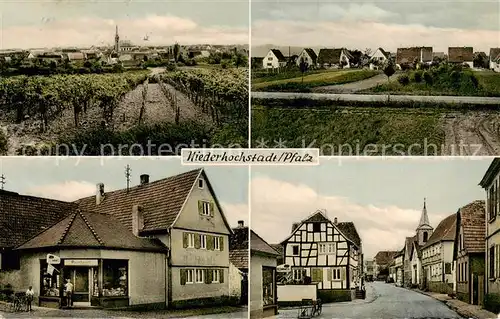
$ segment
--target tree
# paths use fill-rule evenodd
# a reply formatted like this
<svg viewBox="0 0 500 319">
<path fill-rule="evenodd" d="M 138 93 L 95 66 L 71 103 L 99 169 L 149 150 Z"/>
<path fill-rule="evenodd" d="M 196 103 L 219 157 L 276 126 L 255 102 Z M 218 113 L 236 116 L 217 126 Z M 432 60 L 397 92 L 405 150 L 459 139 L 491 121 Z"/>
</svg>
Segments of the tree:
<svg viewBox="0 0 500 319">
<path fill-rule="evenodd" d="M 245 65 L 245 58 L 246 58 L 243 54 L 236 52 L 233 59 L 234 60 L 234 64 L 237 69 L 240 66 Z"/>
<path fill-rule="evenodd" d="M 390 81 L 390 77 L 395 74 L 396 70 L 395 66 L 392 60 L 390 59 L 388 59 L 385 64 L 383 68 L 384 75 L 385 74 L 388 78 L 388 82 Z"/>
<path fill-rule="evenodd" d="M 177 42 L 174 46 L 173 51 L 174 57 L 174 61 L 177 62 L 180 51 L 180 46 Z"/>
<path fill-rule="evenodd" d="M 304 73 L 307 72 L 308 68 L 308 64 L 305 58 L 303 57 L 301 57 L 299 67 L 302 74 L 302 78 L 301 83 L 303 83 L 303 81 Z"/>
<path fill-rule="evenodd" d="M 352 50 L 354 51 L 350 51 L 350 53 L 352 56 L 351 62 L 352 64 L 357 66 L 361 65 L 363 54 L 361 51 L 357 50 Z"/>
</svg>

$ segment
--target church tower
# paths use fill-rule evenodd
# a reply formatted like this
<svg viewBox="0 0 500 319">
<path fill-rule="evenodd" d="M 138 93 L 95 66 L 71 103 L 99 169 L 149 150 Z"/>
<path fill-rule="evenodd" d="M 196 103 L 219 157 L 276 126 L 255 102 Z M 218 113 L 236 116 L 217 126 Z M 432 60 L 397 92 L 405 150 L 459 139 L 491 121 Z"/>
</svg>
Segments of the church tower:
<svg viewBox="0 0 500 319">
<path fill-rule="evenodd" d="M 422 245 L 426 243 L 432 234 L 434 228 L 430 226 L 430 224 L 426 207 L 426 201 L 424 197 L 424 203 L 420 220 L 419 224 L 416 230 L 417 234 L 417 240 L 419 245 Z"/>
<path fill-rule="evenodd" d="M 115 37 L 115 42 L 114 49 L 116 53 L 119 53 L 120 49 L 119 38 L 120 40 L 118 32 L 118 26 L 116 26 Z"/>
</svg>

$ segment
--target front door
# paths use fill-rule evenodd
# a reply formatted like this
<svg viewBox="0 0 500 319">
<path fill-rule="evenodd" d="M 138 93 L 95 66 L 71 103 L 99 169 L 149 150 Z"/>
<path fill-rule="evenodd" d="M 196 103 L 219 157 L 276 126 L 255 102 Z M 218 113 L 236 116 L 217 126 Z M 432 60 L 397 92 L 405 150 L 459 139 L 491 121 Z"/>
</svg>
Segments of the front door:
<svg viewBox="0 0 500 319">
<path fill-rule="evenodd" d="M 478 305 L 479 303 L 479 277 L 477 273 L 473 273 L 472 276 L 472 284 L 471 282 L 472 290 L 472 294 L 471 292 L 472 300 L 472 304 L 474 305 Z"/>
<path fill-rule="evenodd" d="M 86 267 L 74 267 L 69 269 L 70 279 L 74 286 L 73 289 L 73 302 L 75 306 L 90 306 L 90 286 L 91 288 L 90 281 L 91 277 L 90 272 L 90 268 Z"/>
</svg>

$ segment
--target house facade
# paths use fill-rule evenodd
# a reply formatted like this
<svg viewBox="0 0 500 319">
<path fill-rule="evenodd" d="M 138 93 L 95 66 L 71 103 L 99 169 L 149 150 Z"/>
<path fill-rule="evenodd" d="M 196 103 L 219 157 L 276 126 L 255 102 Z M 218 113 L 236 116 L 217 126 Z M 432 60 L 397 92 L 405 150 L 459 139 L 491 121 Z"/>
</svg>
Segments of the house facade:
<svg viewBox="0 0 500 319">
<path fill-rule="evenodd" d="M 380 251 L 375 255 L 374 260 L 374 277 L 380 280 L 385 280 L 390 274 L 390 267 L 393 262 L 395 255 L 399 252 L 395 251 Z"/>
<path fill-rule="evenodd" d="M 423 269 L 422 278 L 422 285 L 431 291 L 448 294 L 454 292 L 455 277 L 453 271 L 453 252 L 456 229 L 456 213 L 448 216 L 440 222 L 433 232 L 428 241 L 422 246 L 422 265 Z"/>
<path fill-rule="evenodd" d="M 328 49 L 320 49 L 318 56 L 318 67 L 327 68 L 350 68 L 351 61 L 353 58 L 347 49 L 342 48 L 336 49 Z"/>
<path fill-rule="evenodd" d="M 456 264 L 456 292 L 457 298 L 465 302 L 476 305 L 482 305 L 484 300 L 485 276 L 485 200 L 479 200 L 468 204 L 457 211 L 456 226 L 456 232 L 454 250 L 454 260 Z"/>
<path fill-rule="evenodd" d="M 414 241 L 411 246 L 410 254 L 409 258 L 410 262 L 411 275 L 410 286 L 413 287 L 418 287 L 422 288 L 422 277 L 421 246 L 417 241 Z"/>
<path fill-rule="evenodd" d="M 486 277 L 485 282 L 485 294 L 498 298 L 500 297 L 500 220 L 499 216 L 500 210 L 500 158 L 495 158 L 490 165 L 482 179 L 479 185 L 486 191 L 485 233 L 485 261 L 486 265 L 485 270 Z"/>
<path fill-rule="evenodd" d="M 361 240 L 353 223 L 349 222 L 338 223 L 336 217 L 332 223 L 322 211 L 318 211 L 294 226 L 294 229 L 289 237 L 283 241 L 285 263 L 291 266 L 294 281 L 309 281 L 317 284 L 318 292 L 322 300 L 327 300 L 328 296 L 338 291 L 344 291 L 350 295 L 352 290 L 361 288 L 363 275 L 362 270 L 363 266 Z"/>
<path fill-rule="evenodd" d="M 299 53 L 296 63 L 299 67 L 302 60 L 307 64 L 309 68 L 313 68 L 316 66 L 317 62 L 317 55 L 315 51 L 313 49 L 309 48 L 304 48 L 300 54 Z"/>
<path fill-rule="evenodd" d="M 403 286 L 404 282 L 404 249 L 403 249 L 396 254 L 394 258 L 395 277 L 394 280 L 396 285 L 399 286 Z"/>
<path fill-rule="evenodd" d="M 277 258 L 279 253 L 272 248 L 266 241 L 253 231 L 250 231 L 251 249 L 251 258 L 250 262 L 251 266 L 250 307 L 250 318 L 259 318 L 272 317 L 277 315 L 278 311 L 277 280 L 276 276 Z"/>
<path fill-rule="evenodd" d="M 5 242 L 4 248 L 15 246 L 5 258 L 12 270 L 0 271 L 0 280 L 2 284 L 10 283 L 17 290 L 25 289 L 28 284 L 34 287 L 36 296 L 40 296 L 39 304 L 57 307 L 63 306 L 62 285 L 67 278 L 73 281 L 82 305 L 98 305 L 104 307 L 119 307 L 153 305 L 157 307 L 186 307 L 190 305 L 216 303 L 229 296 L 229 236 L 232 232 L 222 211 L 204 169 L 199 169 L 149 183 L 149 175 L 142 175 L 139 186 L 108 192 L 102 183 L 97 184 L 95 195 L 69 203 L 38 199 L 33 201 L 47 204 L 45 209 L 34 208 L 29 216 L 24 203 L 34 199 L 15 194 L 1 194 L 14 203 L 1 208 L 10 213 L 3 216 L 5 223 L 14 225 L 26 215 L 26 223 L 35 223 L 36 229 L 19 230 L 16 241 L 11 243 Z M 47 222 L 46 210 L 51 211 Z"/>
<path fill-rule="evenodd" d="M 492 70 L 496 72 L 500 72 L 500 48 L 491 48 L 489 54 L 489 68 Z"/>
<path fill-rule="evenodd" d="M 287 63 L 287 60 L 279 49 L 271 49 L 264 58 L 262 62 L 263 64 L 263 68 L 266 69 L 277 69 L 285 67 Z"/>
<path fill-rule="evenodd" d="M 406 65 L 410 65 L 416 63 L 423 63 L 430 64 L 433 60 L 433 47 L 411 47 L 409 48 L 398 48 L 396 55 L 396 65 L 400 68 Z"/>
</svg>

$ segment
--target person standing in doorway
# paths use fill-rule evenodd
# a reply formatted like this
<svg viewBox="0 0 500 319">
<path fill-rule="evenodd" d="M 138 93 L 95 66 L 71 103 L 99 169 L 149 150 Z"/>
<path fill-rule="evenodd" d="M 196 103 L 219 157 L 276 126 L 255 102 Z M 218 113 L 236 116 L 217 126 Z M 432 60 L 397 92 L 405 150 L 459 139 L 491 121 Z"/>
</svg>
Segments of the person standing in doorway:
<svg viewBox="0 0 500 319">
<path fill-rule="evenodd" d="M 66 278 L 65 291 L 66 303 L 67 307 L 71 307 L 72 305 L 72 301 L 73 285 L 70 280 L 69 277 L 67 280 Z"/>
<path fill-rule="evenodd" d="M 34 292 L 32 286 L 29 286 L 29 288 L 26 292 L 27 310 L 27 311 L 31 312 L 32 310 L 32 304 L 34 297 Z"/>
</svg>

